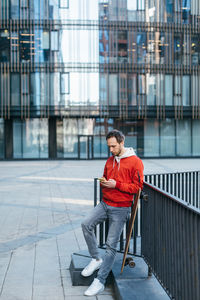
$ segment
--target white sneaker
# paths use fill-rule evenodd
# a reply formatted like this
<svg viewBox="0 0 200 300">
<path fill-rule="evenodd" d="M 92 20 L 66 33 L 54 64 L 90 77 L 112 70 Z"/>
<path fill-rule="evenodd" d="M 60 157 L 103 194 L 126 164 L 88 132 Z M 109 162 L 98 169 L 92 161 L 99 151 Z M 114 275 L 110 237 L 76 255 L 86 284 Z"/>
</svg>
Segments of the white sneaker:
<svg viewBox="0 0 200 300">
<path fill-rule="evenodd" d="M 85 277 L 87 277 L 93 274 L 95 270 L 99 269 L 103 261 L 102 259 L 96 260 L 97 259 L 92 259 L 90 263 L 82 270 L 81 275 Z"/>
<path fill-rule="evenodd" d="M 85 296 L 93 296 L 98 294 L 104 290 L 104 285 L 96 278 L 95 278 L 91 285 L 89 287 L 84 293 Z"/>
</svg>

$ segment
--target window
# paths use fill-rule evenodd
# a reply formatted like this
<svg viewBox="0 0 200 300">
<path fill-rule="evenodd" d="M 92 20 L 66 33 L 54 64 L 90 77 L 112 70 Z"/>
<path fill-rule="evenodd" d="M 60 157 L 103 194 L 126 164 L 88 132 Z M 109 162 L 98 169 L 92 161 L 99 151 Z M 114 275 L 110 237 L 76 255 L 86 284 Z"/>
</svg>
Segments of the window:
<svg viewBox="0 0 200 300">
<path fill-rule="evenodd" d="M 127 0 L 127 4 L 128 20 L 131 21 L 144 21 L 144 14 L 145 4 L 145 0 Z"/>
<path fill-rule="evenodd" d="M 9 34 L 8 30 L 2 30 L 4 31 L 0 31 L 0 62 L 8 62 L 9 60 L 10 44 Z"/>
<path fill-rule="evenodd" d="M 55 105 L 55 106 L 60 104 L 60 73 L 56 72 L 52 73 L 50 73 L 50 103 L 51 105 Z"/>
<path fill-rule="evenodd" d="M 69 94 L 69 73 L 61 73 L 60 76 L 60 83 L 61 85 L 60 90 L 61 94 Z"/>
<path fill-rule="evenodd" d="M 145 75 L 138 75 L 138 94 L 141 95 L 145 95 L 146 91 L 146 88 Z"/>
<path fill-rule="evenodd" d="M 118 75 L 112 74 L 110 74 L 109 77 L 109 105 L 117 105 L 118 103 Z"/>
<path fill-rule="evenodd" d="M 191 120 L 178 120 L 177 123 L 177 156 L 186 156 L 191 155 Z"/>
<path fill-rule="evenodd" d="M 193 120 L 192 123 L 192 139 L 193 149 L 193 153 L 191 154 L 196 155 L 200 155 L 200 142 L 199 144 L 200 138 L 200 120 Z"/>
<path fill-rule="evenodd" d="M 28 8 L 28 4 L 29 0 L 20 0 L 20 4 L 21 8 Z"/>
<path fill-rule="evenodd" d="M 59 3 L 59 8 L 69 8 L 69 0 L 60 0 Z"/>
<path fill-rule="evenodd" d="M 128 78 L 128 104 L 130 105 L 134 105 L 138 104 L 136 102 L 137 89 L 136 91 L 136 81 L 137 83 L 136 79 L 136 77 L 137 79 L 136 74 L 134 74 L 129 77 Z"/>
<path fill-rule="evenodd" d="M 14 120 L 13 123 L 13 158 L 48 158 L 48 119 L 30 119 L 25 121 Z"/>
<path fill-rule="evenodd" d="M 181 76 L 179 75 L 175 75 L 174 78 L 174 105 L 178 106 L 181 105 Z"/>
<path fill-rule="evenodd" d="M 191 40 L 191 57 L 192 65 L 198 65 L 198 64 L 200 61 L 200 37 L 197 35 L 192 35 Z"/>
<path fill-rule="evenodd" d="M 11 19 L 19 19 L 19 0 L 10 0 L 11 5 L 11 9 L 10 13 L 11 15 Z"/>
<path fill-rule="evenodd" d="M 167 17 L 167 22 L 173 22 L 174 13 L 173 9 L 174 1 L 172 0 L 165 0 L 166 9 Z"/>
<path fill-rule="evenodd" d="M 38 72 L 36 73 L 31 73 L 30 80 L 30 93 L 31 91 L 30 97 L 31 101 L 31 105 L 38 105 L 39 107 L 40 103 L 40 96 L 41 98 L 40 89 L 41 80 L 40 77 L 40 73 Z M 47 95 L 46 96 L 47 98 Z"/>
<path fill-rule="evenodd" d="M 58 31 L 51 31 L 51 50 L 53 51 L 57 51 L 59 50 L 58 41 Z"/>
<path fill-rule="evenodd" d="M 175 156 L 175 123 L 173 119 L 166 119 L 163 121 L 161 121 L 160 126 L 160 146 L 161 156 Z"/>
<path fill-rule="evenodd" d="M 28 95 L 29 93 L 29 75 L 27 74 L 22 74 L 21 77 L 21 91 L 22 95 Z"/>
<path fill-rule="evenodd" d="M 143 33 L 138 33 L 137 36 L 137 42 L 136 40 L 137 48 L 137 62 L 140 63 L 145 63 L 146 56 L 147 50 L 147 48 L 146 43 L 147 45 L 146 38 L 146 33 L 142 32 Z"/>
<path fill-rule="evenodd" d="M 191 7 L 191 0 L 182 0 L 182 17 L 183 23 L 189 23 L 189 19 Z"/>
<path fill-rule="evenodd" d="M 173 76 L 171 75 L 165 75 L 165 103 L 166 107 L 168 105 L 173 105 Z"/>
<path fill-rule="evenodd" d="M 108 75 L 103 73 L 100 73 L 100 79 L 99 77 L 100 87 L 100 104 L 103 105 L 107 105 L 107 101 L 108 89 Z"/>
<path fill-rule="evenodd" d="M 108 62 L 108 58 L 109 42 L 109 35 L 107 30 L 100 30 L 99 33 L 99 45 L 100 59 L 100 63 Z"/>
<path fill-rule="evenodd" d="M 118 56 L 119 62 L 127 62 L 127 31 L 119 31 L 118 34 Z"/>
<path fill-rule="evenodd" d="M 147 157 L 155 156 L 159 156 L 159 123 L 158 121 L 149 119 L 144 121 L 144 156 Z"/>
<path fill-rule="evenodd" d="M 189 106 L 190 104 L 190 76 L 188 75 L 183 75 L 182 80 L 182 100 L 183 106 Z"/>
<path fill-rule="evenodd" d="M 155 105 L 156 103 L 156 76 L 152 74 L 147 74 L 147 105 Z"/>
<path fill-rule="evenodd" d="M 11 105 L 14 106 L 19 106 L 20 104 L 20 78 L 19 74 L 11 73 Z"/>
<path fill-rule="evenodd" d="M 30 60 L 30 45 L 31 47 L 30 35 L 28 31 L 25 30 L 20 32 L 20 58 L 22 62 L 25 62 Z"/>
<path fill-rule="evenodd" d="M 176 64 L 180 64 L 182 59 L 182 39 L 181 35 L 178 35 L 174 36 L 174 63 Z"/>
</svg>

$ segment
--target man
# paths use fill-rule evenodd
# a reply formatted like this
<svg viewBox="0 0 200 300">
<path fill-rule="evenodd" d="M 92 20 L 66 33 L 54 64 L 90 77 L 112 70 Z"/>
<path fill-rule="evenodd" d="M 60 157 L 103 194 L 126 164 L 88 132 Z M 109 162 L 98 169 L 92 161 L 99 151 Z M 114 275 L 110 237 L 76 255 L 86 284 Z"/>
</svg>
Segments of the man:
<svg viewBox="0 0 200 300">
<path fill-rule="evenodd" d="M 91 262 L 84 268 L 81 274 L 86 277 L 91 275 L 94 271 L 99 269 L 97 276 L 89 288 L 85 291 L 84 295 L 89 296 L 93 296 L 103 291 L 106 279 L 113 266 L 116 254 L 116 250 L 119 239 L 125 223 L 128 217 L 134 196 L 143 185 L 143 163 L 136 155 L 133 148 L 125 148 L 124 143 L 125 137 L 119 130 L 111 130 L 106 137 L 107 143 L 112 155 L 107 161 L 105 165 L 104 172 L 101 182 L 102 194 L 103 194 L 102 201 L 91 211 L 90 215 L 86 218 L 82 224 L 82 228 L 89 252 L 92 258 Z M 106 220 L 107 218 L 109 221 L 109 227 L 106 245 L 106 251 L 103 260 L 100 256 L 96 239 L 94 233 L 94 229 L 96 225 Z"/>
</svg>

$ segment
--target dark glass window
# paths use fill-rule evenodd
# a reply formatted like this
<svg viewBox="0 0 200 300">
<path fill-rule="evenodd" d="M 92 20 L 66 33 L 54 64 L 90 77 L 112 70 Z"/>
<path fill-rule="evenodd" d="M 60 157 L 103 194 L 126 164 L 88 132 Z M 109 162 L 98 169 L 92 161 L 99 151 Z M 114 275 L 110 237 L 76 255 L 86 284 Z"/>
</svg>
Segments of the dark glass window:
<svg viewBox="0 0 200 300">
<path fill-rule="evenodd" d="M 14 106 L 19 106 L 20 104 L 20 78 L 19 74 L 11 73 L 11 105 Z"/>
<path fill-rule="evenodd" d="M 21 8 L 28 8 L 29 0 L 20 0 L 20 4 Z"/>
<path fill-rule="evenodd" d="M 108 62 L 108 58 L 109 42 L 109 35 L 107 30 L 100 30 L 99 33 L 99 47 L 100 59 L 100 63 Z"/>
<path fill-rule="evenodd" d="M 19 36 L 20 38 L 20 59 L 22 62 L 29 61 L 30 61 L 30 47 L 31 45 L 30 36 L 29 32 L 24 30 L 25 31 L 21 31 Z"/>
<path fill-rule="evenodd" d="M 19 19 L 19 0 L 10 0 L 11 5 L 11 9 L 10 13 L 11 15 L 11 19 Z"/>
<path fill-rule="evenodd" d="M 200 62 L 200 35 L 192 35 L 191 40 L 191 63 L 194 65 L 198 65 Z"/>
<path fill-rule="evenodd" d="M 176 64 L 180 64 L 182 61 L 182 40 L 181 35 L 175 35 L 174 38 L 174 63 Z"/>
<path fill-rule="evenodd" d="M 0 62 L 8 62 L 10 58 L 10 41 L 9 34 L 8 30 L 5 29 L 5 30 L 0 31 Z"/>
<path fill-rule="evenodd" d="M 146 33 L 142 32 L 144 33 L 138 33 L 137 36 L 137 62 L 140 63 L 145 63 L 146 59 L 147 48 L 146 43 Z"/>
<path fill-rule="evenodd" d="M 182 0 L 182 17 L 183 23 L 189 23 L 190 12 L 191 8 L 191 0 Z"/>
<path fill-rule="evenodd" d="M 174 4 L 174 0 L 165 0 L 166 9 L 167 17 L 167 22 L 173 22 L 174 14 L 173 6 Z"/>
<path fill-rule="evenodd" d="M 127 62 L 127 31 L 119 31 L 118 34 L 118 56 L 119 62 Z"/>
</svg>

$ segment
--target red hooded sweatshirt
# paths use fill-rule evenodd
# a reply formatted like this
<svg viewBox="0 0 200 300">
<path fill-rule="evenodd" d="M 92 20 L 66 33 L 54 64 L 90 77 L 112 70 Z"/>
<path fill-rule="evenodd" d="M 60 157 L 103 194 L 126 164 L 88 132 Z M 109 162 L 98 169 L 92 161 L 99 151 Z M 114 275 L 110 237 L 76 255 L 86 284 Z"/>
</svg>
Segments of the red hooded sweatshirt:
<svg viewBox="0 0 200 300">
<path fill-rule="evenodd" d="M 116 186 L 114 189 L 108 188 L 102 188 L 103 197 L 103 201 L 107 204 L 111 206 L 118 207 L 131 207 L 133 199 L 133 195 L 137 193 L 139 189 L 143 187 L 143 170 L 144 168 L 141 159 L 137 157 L 133 149 L 131 148 L 124 148 L 126 149 L 125 153 L 121 156 L 113 156 L 108 159 L 105 166 L 103 176 L 108 180 L 113 178 L 116 182 Z"/>
</svg>

